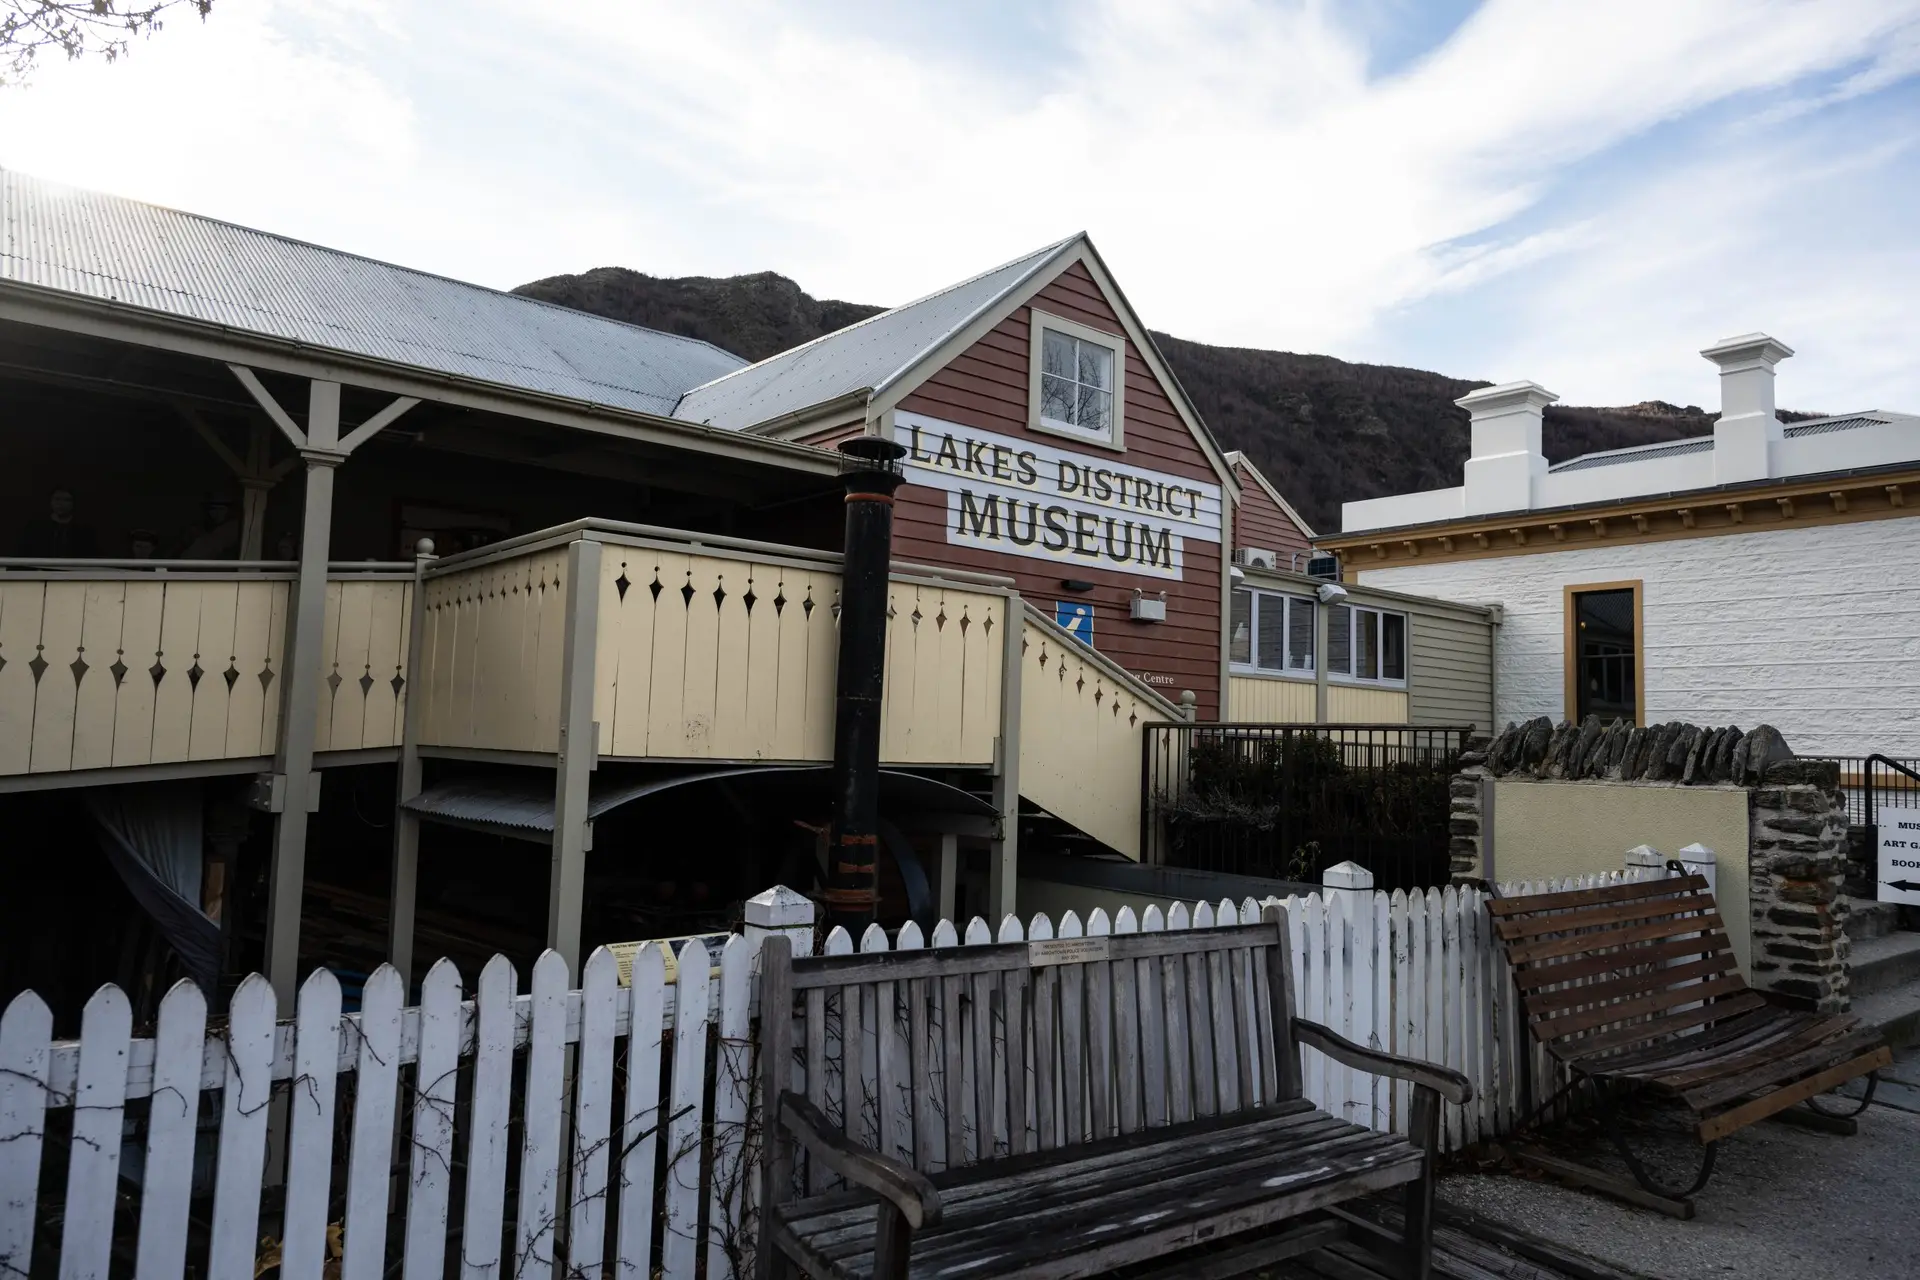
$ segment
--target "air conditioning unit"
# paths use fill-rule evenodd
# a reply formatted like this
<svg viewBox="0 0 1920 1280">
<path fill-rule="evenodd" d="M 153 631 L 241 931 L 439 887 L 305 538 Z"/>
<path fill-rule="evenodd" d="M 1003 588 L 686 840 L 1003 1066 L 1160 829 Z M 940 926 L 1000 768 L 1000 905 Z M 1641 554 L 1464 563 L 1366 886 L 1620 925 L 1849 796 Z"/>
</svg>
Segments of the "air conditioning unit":
<svg viewBox="0 0 1920 1280">
<path fill-rule="evenodd" d="M 1135 589 L 1130 603 L 1129 616 L 1131 620 L 1147 622 L 1165 622 L 1167 614 L 1166 592 L 1162 591 L 1156 596 L 1149 596 L 1139 589 Z"/>
<path fill-rule="evenodd" d="M 1277 569 L 1277 552 L 1267 549 L 1246 547 L 1235 549 L 1232 554 L 1232 563 L 1240 566 L 1272 570 Z"/>
<path fill-rule="evenodd" d="M 1340 576 L 1340 569 L 1337 557 L 1331 554 L 1320 553 L 1314 555 L 1308 560 L 1305 572 L 1310 576 L 1337 581 Z"/>
</svg>

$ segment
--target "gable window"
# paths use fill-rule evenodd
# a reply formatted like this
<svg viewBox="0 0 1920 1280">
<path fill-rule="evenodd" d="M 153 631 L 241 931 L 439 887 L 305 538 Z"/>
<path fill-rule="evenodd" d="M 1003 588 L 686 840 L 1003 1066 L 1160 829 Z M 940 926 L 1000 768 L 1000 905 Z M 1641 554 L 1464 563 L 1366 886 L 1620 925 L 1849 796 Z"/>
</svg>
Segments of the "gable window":
<svg viewBox="0 0 1920 1280">
<path fill-rule="evenodd" d="M 1033 340 L 1029 426 L 1035 430 L 1119 448 L 1123 437 L 1125 337 L 1033 310 L 1031 314 Z"/>
<path fill-rule="evenodd" d="M 1314 600 L 1244 587 L 1233 590 L 1229 622 L 1229 656 L 1232 666 L 1246 671 L 1312 673 L 1314 669 Z"/>
<path fill-rule="evenodd" d="M 1328 669 L 1330 674 L 1345 677 L 1347 681 L 1404 685 L 1407 673 L 1407 617 L 1403 614 L 1366 607 L 1342 604 L 1330 608 L 1328 624 Z"/>
</svg>

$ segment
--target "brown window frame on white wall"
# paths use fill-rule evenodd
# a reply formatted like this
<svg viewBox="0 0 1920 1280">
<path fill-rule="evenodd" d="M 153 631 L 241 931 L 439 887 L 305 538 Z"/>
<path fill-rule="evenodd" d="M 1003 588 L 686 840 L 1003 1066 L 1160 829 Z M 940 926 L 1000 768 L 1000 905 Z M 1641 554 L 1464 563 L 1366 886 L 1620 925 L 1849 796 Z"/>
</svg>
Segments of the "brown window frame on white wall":
<svg viewBox="0 0 1920 1280">
<path fill-rule="evenodd" d="M 1127 339 L 1124 335 L 1092 327 L 1033 308 L 1030 312 L 1031 350 L 1030 354 L 1029 427 L 1033 431 L 1117 452 L 1124 452 L 1124 395 L 1127 349 Z M 1045 419 L 1041 411 L 1044 333 L 1049 330 L 1085 343 L 1106 348 L 1111 354 L 1111 426 L 1109 432 L 1096 434 L 1066 423 Z"/>
<path fill-rule="evenodd" d="M 1564 686 L 1563 718 L 1578 724 L 1580 719 L 1577 599 L 1581 595 L 1619 591 L 1631 592 L 1632 602 L 1632 627 L 1634 698 L 1633 724 L 1642 727 L 1646 726 L 1644 662 L 1643 580 L 1564 584 L 1563 592 L 1563 620 L 1564 642 L 1563 668 Z"/>
</svg>

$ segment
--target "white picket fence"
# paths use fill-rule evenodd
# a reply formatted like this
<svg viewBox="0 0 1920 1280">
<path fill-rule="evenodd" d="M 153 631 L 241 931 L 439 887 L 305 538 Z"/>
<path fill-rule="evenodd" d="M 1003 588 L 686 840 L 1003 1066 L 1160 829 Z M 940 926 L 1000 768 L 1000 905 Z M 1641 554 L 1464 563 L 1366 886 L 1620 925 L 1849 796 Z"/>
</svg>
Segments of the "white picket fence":
<svg viewBox="0 0 1920 1280">
<path fill-rule="evenodd" d="M 251 1280 L 271 1236 L 285 1277 L 319 1277 L 340 1240 L 342 1277 L 441 1277 L 453 1237 L 463 1278 L 611 1274 L 624 1280 L 665 1280 L 733 1277 L 751 1253 L 755 1150 L 752 971 L 760 938 L 734 935 L 713 956 L 698 939 L 684 944 L 673 983 L 660 944 L 640 948 L 624 987 L 612 952 L 595 951 L 576 991 L 558 954 L 543 955 L 521 994 L 513 965 L 496 955 L 469 996 L 455 967 L 444 959 L 427 974 L 418 1007 L 405 1007 L 401 977 L 385 965 L 365 983 L 360 1013 L 343 1015 L 338 980 L 322 969 L 302 985 L 293 1019 L 281 1023 L 269 983 L 252 975 L 234 993 L 225 1027 L 209 1034 L 205 997 L 187 981 L 164 997 L 154 1037 L 133 1038 L 127 996 L 106 985 L 87 1003 L 79 1041 L 53 1041 L 51 1012 L 34 992 L 20 994 L 0 1016 L 0 1274 L 33 1275 L 36 1219 L 60 1161 L 45 1161 L 52 1111 L 70 1110 L 58 1252 L 61 1280 L 108 1277 L 130 1104 L 145 1099 L 144 1183 L 130 1222 L 141 1280 L 178 1280 L 189 1264 L 210 1280 Z M 1555 1087 L 1549 1063 L 1525 1040 L 1509 974 L 1491 935 L 1481 890 L 1451 887 L 1420 894 L 1340 890 L 1286 900 L 1299 1013 L 1355 1041 L 1460 1069 L 1476 1086 L 1469 1106 L 1445 1106 L 1443 1140 L 1450 1151 L 1508 1131 L 1521 1117 L 1526 1073 L 1539 1099 Z M 911 923 L 892 938 L 875 926 L 858 943 L 864 952 L 1231 925 L 1260 919 L 1261 904 L 1251 900 L 1061 917 L 936 925 L 929 940 Z M 1406 1127 L 1408 1090 L 1305 1051 L 1304 1089 L 1323 1108 L 1378 1129 Z M 202 1093 L 218 1100 L 207 1255 L 189 1259 L 192 1178 Z M 284 1210 L 278 1223 L 261 1219 L 276 1086 L 287 1110 Z M 1620 874 L 1502 889 L 1510 894 L 1618 882 Z M 835 928 L 823 950 L 850 954 L 855 940 Z"/>
</svg>

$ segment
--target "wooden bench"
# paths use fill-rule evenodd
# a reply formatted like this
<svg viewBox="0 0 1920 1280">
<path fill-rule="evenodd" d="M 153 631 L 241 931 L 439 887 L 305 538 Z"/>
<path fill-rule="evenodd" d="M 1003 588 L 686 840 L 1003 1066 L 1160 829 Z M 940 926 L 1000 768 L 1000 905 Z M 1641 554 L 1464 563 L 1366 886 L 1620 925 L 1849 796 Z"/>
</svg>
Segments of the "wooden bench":
<svg viewBox="0 0 1920 1280">
<path fill-rule="evenodd" d="M 1439 1099 L 1466 1102 L 1471 1087 L 1459 1073 L 1362 1048 L 1293 1016 L 1284 912 L 1274 905 L 1258 925 L 794 959 L 784 938 L 769 939 L 762 958 L 762 1097 L 767 1135 L 758 1262 L 759 1276 L 870 1277 L 1060 1278 L 1088 1276 L 1251 1232 L 1260 1236 L 1157 1275 L 1226 1276 L 1337 1242 L 1366 1245 L 1414 1280 L 1428 1276 Z M 1300 1044 L 1357 1068 L 1414 1083 L 1410 1140 L 1361 1128 L 1317 1110 L 1300 1096 Z M 1404 1229 L 1392 1233 L 1336 1206 L 1393 1187 L 1406 1187 Z"/>
<path fill-rule="evenodd" d="M 1707 1185 L 1719 1138 L 1802 1103 L 1850 1131 L 1850 1119 L 1819 1110 L 1815 1097 L 1861 1076 L 1870 1074 L 1892 1062 L 1881 1034 L 1850 1015 L 1827 1015 L 1782 1006 L 1746 986 L 1715 903 L 1702 876 L 1674 877 L 1574 891 L 1494 898 L 1489 903 L 1494 929 L 1512 966 L 1531 1034 L 1570 1072 L 1568 1084 L 1536 1112 L 1583 1085 L 1594 1093 L 1609 1132 L 1642 1192 L 1604 1174 L 1557 1158 L 1529 1160 L 1552 1173 L 1681 1216 L 1692 1216 L 1691 1196 Z M 1676 1099 L 1690 1109 L 1702 1154 L 1690 1188 L 1661 1182 L 1627 1143 L 1618 1122 L 1618 1103 L 1636 1092 Z"/>
</svg>

